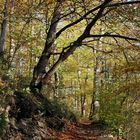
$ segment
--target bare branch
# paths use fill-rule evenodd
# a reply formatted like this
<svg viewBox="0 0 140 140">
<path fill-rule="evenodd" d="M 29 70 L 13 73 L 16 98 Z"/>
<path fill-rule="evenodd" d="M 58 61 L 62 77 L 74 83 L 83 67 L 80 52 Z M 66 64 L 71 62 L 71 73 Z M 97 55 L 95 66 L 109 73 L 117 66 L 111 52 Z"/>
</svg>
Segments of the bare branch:
<svg viewBox="0 0 140 140">
<path fill-rule="evenodd" d="M 80 22 L 84 19 L 90 14 L 91 14 L 91 13 L 96 11 L 102 7 L 102 4 L 92 9 L 86 13 L 74 22 L 71 23 L 67 25 L 59 31 L 57 32 L 56 37 L 57 38 L 58 38 L 60 34 L 68 28 L 74 25 L 75 25 Z M 104 7 L 112 7 L 125 5 L 132 4 L 140 3 L 140 0 L 136 1 L 133 1 L 125 2 L 110 4 L 108 4 Z M 108 3 L 109 3 L 109 0 L 104 1 Z"/>
<path fill-rule="evenodd" d="M 60 35 L 60 34 L 68 28 L 74 25 L 75 25 L 80 22 L 84 19 L 90 14 L 93 12 L 97 11 L 98 10 L 103 7 L 103 4 L 100 5 L 92 9 L 86 13 L 74 22 L 71 23 L 67 25 L 59 31 L 57 32 L 56 37 L 57 39 Z M 110 0 L 106 0 L 107 4 L 109 2 L 107 1 L 112 1 Z"/>
<path fill-rule="evenodd" d="M 135 4 L 140 3 L 140 0 L 136 0 L 138 1 L 130 1 L 117 3 L 110 4 L 105 7 L 113 7 L 118 6 L 116 7 L 120 6 L 132 4 Z"/>
<path fill-rule="evenodd" d="M 96 37 L 101 38 L 102 37 L 106 37 L 119 38 L 127 40 L 140 41 L 139 39 L 131 37 L 123 36 L 123 35 L 109 34 L 102 34 L 100 35 L 90 35 L 87 37 Z"/>
<path fill-rule="evenodd" d="M 51 24 L 54 24 L 61 20 L 62 19 L 74 13 L 75 11 L 75 9 L 70 12 L 64 15 L 63 15 L 59 18 L 53 23 Z"/>
<path fill-rule="evenodd" d="M 124 50 L 122 48 L 122 52 L 127 63 L 129 66 L 129 61 L 126 54 Z M 116 38 L 114 38 L 115 41 L 119 48 L 121 48 L 121 46 Z"/>
<path fill-rule="evenodd" d="M 85 46 L 97 51 L 98 52 L 108 53 L 112 53 L 114 51 L 111 50 L 109 51 L 98 49 L 91 45 L 85 44 L 82 45 L 86 45 Z"/>
<path fill-rule="evenodd" d="M 46 79 L 54 73 L 63 61 L 65 61 L 76 49 L 78 47 L 82 45 L 82 41 L 89 36 L 89 33 L 91 29 L 96 23 L 100 17 L 101 17 L 106 5 L 113 0 L 105 0 L 104 3 L 103 2 L 100 6 L 100 9 L 96 15 L 89 24 L 88 24 L 83 33 L 78 39 L 65 48 L 63 48 L 62 52 L 59 57 L 58 59 L 46 74 L 44 78 L 42 79 Z M 65 51 L 66 49 L 66 53 Z"/>
</svg>

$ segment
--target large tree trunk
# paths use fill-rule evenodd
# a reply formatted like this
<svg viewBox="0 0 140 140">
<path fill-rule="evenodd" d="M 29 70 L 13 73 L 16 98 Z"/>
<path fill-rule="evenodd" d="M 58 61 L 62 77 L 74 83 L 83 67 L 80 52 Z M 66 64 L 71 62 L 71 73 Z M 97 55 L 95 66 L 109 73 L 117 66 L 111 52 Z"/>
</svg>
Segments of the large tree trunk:
<svg viewBox="0 0 140 140">
<path fill-rule="evenodd" d="M 4 10 L 3 14 L 4 16 L 3 15 L 3 20 L 1 24 L 1 28 L 0 41 L 0 52 L 1 54 L 4 50 L 4 46 L 6 34 L 7 23 L 8 13 L 8 0 L 5 0 L 4 6 Z"/>
<path fill-rule="evenodd" d="M 35 67 L 33 72 L 33 76 L 32 80 L 30 84 L 30 88 L 32 92 L 35 92 L 37 88 L 38 89 L 40 90 L 42 87 L 42 78 L 43 80 L 45 73 L 46 75 L 46 67 L 48 67 L 49 61 L 50 58 L 52 53 L 53 53 L 54 47 L 55 38 L 56 34 L 56 30 L 60 16 L 60 12 L 59 10 L 61 2 L 60 4 L 60 2 L 56 4 L 51 22 L 51 24 L 48 32 L 47 35 L 45 46 L 41 56 L 39 60 L 37 65 Z"/>
<path fill-rule="evenodd" d="M 35 66 L 33 74 L 33 77 L 30 86 L 31 92 L 36 92 L 36 89 L 41 89 L 42 87 L 42 83 L 44 82 L 48 82 L 50 78 L 56 71 L 62 62 L 66 60 L 76 49 L 78 47 L 82 45 L 82 41 L 90 36 L 90 31 L 94 25 L 95 25 L 98 20 L 99 19 L 101 18 L 106 5 L 112 0 L 106 0 L 108 1 L 104 1 L 100 6 L 100 8 L 95 16 L 91 21 L 86 27 L 84 31 L 81 36 L 78 37 L 74 42 L 70 43 L 70 45 L 64 48 L 63 49 L 58 59 L 48 71 L 45 70 L 48 65 L 49 60 L 52 52 L 53 52 L 53 46 L 57 36 L 58 38 L 58 33 L 56 36 L 56 28 L 60 17 L 60 13 L 59 9 L 60 9 L 61 2 L 58 2 L 55 8 L 51 24 L 47 37 L 45 47 L 40 58 L 38 63 L 37 66 Z M 65 30 L 65 28 L 61 29 L 64 30 Z M 76 21 L 80 21 L 82 20 L 78 20 Z"/>
</svg>

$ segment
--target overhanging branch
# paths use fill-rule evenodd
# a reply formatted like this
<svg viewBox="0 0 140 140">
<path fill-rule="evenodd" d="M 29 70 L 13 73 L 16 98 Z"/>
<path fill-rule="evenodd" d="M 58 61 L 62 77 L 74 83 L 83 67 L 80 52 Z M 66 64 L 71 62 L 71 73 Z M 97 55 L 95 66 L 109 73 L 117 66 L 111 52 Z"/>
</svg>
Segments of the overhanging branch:
<svg viewBox="0 0 140 140">
<path fill-rule="evenodd" d="M 77 24 L 83 20 L 84 18 L 85 20 L 87 16 L 92 13 L 100 9 L 101 7 L 102 9 L 102 4 L 90 10 L 78 19 L 75 21 L 67 25 L 58 31 L 56 35 L 56 38 L 58 38 L 61 34 L 63 32 L 67 29 Z M 136 0 L 138 1 L 134 1 L 122 2 L 110 4 L 108 4 L 104 7 L 116 7 L 125 5 L 134 4 L 140 3 L 140 0 Z M 109 0 L 104 1 L 108 3 Z"/>
<path fill-rule="evenodd" d="M 94 12 L 100 9 L 101 7 L 102 9 L 103 4 L 100 5 L 90 10 L 78 19 L 75 21 L 67 25 L 57 32 L 56 37 L 57 39 L 59 37 L 62 32 L 71 27 L 77 24 L 87 17 L 87 16 L 93 12 Z"/>
<path fill-rule="evenodd" d="M 136 0 L 138 1 L 131 1 L 123 2 L 115 3 L 107 5 L 105 6 L 108 7 L 115 7 L 118 6 L 116 7 L 120 6 L 132 4 L 136 4 L 140 3 L 140 0 Z"/>
<path fill-rule="evenodd" d="M 100 35 L 90 35 L 87 37 L 91 37 L 98 38 L 105 37 L 118 38 L 127 40 L 140 41 L 139 39 L 135 38 L 122 35 L 110 34 L 102 34 Z"/>
<path fill-rule="evenodd" d="M 95 48 L 93 45 L 86 44 L 82 44 L 85 45 L 87 47 L 91 48 L 92 50 L 96 50 L 98 52 L 107 53 L 105 54 L 109 53 L 113 53 L 113 51 L 111 50 L 108 51 Z"/>
</svg>

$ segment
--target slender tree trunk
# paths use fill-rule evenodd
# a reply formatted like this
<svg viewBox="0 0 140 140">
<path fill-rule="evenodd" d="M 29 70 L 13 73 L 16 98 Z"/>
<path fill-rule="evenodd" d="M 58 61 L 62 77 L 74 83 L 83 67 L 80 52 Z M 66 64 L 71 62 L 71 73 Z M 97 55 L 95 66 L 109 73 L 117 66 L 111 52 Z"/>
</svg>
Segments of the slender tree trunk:
<svg viewBox="0 0 140 140">
<path fill-rule="evenodd" d="M 56 71 L 54 74 L 54 83 L 53 90 L 54 88 L 53 93 L 53 97 L 54 99 L 59 96 L 59 81 L 60 83 L 59 73 Z M 53 55 L 53 65 L 55 63 L 57 59 L 56 55 Z M 55 54 L 56 50 L 55 48 L 54 51 Z M 56 49 L 56 45 L 55 47 Z M 55 46 L 55 43 L 54 44 Z"/>
<path fill-rule="evenodd" d="M 86 94 L 84 90 L 83 89 L 83 93 L 81 93 L 81 117 L 85 116 L 85 112 L 86 98 Z M 88 76 L 88 72 L 85 78 L 84 88 L 88 87 L 87 86 Z"/>
<path fill-rule="evenodd" d="M 84 109 L 85 99 L 85 97 L 86 99 L 85 94 L 82 90 L 80 77 L 81 75 L 81 71 L 79 69 L 77 72 L 78 83 L 78 87 L 80 92 L 80 101 L 81 115 L 79 116 L 83 117 L 84 113 Z"/>
<path fill-rule="evenodd" d="M 93 115 L 94 117 L 94 119 L 98 121 L 99 119 L 99 115 L 100 103 L 99 99 L 100 95 L 100 90 L 102 82 L 102 73 L 101 75 L 103 68 L 103 59 L 100 53 L 97 51 L 93 49 L 93 53 L 95 54 L 95 60 L 92 60 L 95 62 L 92 62 L 96 64 L 95 65 L 93 69 L 93 73 L 94 77 L 93 82 L 93 92 L 91 106 L 89 115 L 89 119 L 93 119 Z M 100 48 L 102 47 L 100 41 L 102 39 L 101 37 L 99 41 L 98 39 L 97 45 L 99 49 Z M 100 29 L 100 33 L 102 34 L 103 33 L 102 29 Z M 100 24 L 102 24 L 101 22 Z"/>
<path fill-rule="evenodd" d="M 15 42 L 13 42 L 14 40 L 13 36 L 14 30 L 12 18 L 14 17 L 10 16 L 9 16 L 8 20 L 9 18 L 9 48 L 7 56 L 8 56 L 8 68 L 10 68 L 10 65 L 11 61 L 10 60 L 12 56 L 13 43 Z M 11 0 L 13 1 L 9 3 L 11 4 L 8 11 L 9 15 L 13 15 L 15 6 L 15 0 Z"/>
<path fill-rule="evenodd" d="M 74 106 L 75 110 L 78 110 L 78 102 L 77 91 L 78 83 L 75 79 L 74 86 L 75 84 L 74 93 Z"/>
<path fill-rule="evenodd" d="M 100 90 L 102 82 L 102 65 L 103 59 L 100 53 L 95 50 L 93 50 L 93 52 L 95 55 L 95 59 L 93 63 L 95 63 L 95 65 L 93 69 L 93 73 L 94 77 L 93 82 L 93 92 L 91 106 L 89 115 L 89 119 L 93 119 L 93 116 L 98 122 L 99 118 L 99 114 L 100 104 L 100 98 L 99 100 L 100 94 Z M 100 49 L 101 46 L 99 41 L 98 40 L 97 45 Z"/>
<path fill-rule="evenodd" d="M 58 72 L 55 72 L 54 75 L 54 97 L 52 98 L 55 98 L 59 96 L 59 77 Z"/>
<path fill-rule="evenodd" d="M 8 0 L 5 0 L 4 6 L 4 10 L 3 14 L 4 16 L 3 15 L 4 18 L 1 25 L 1 29 L 0 40 L 0 52 L 1 54 L 4 50 L 4 46 L 6 35 L 7 22 L 8 14 Z"/>
<path fill-rule="evenodd" d="M 100 78 L 99 80 L 100 76 L 99 78 L 100 69 L 99 65 L 100 61 L 99 63 L 100 59 L 99 56 L 96 56 L 95 61 L 94 72 L 93 87 L 93 92 L 91 106 L 90 110 L 89 119 L 93 119 L 93 116 L 96 115 L 97 116 L 96 119 L 98 119 L 98 115 L 99 105 L 99 92 L 100 84 L 99 86 Z M 97 51 L 94 51 L 95 55 L 97 55 L 96 52 Z"/>
</svg>

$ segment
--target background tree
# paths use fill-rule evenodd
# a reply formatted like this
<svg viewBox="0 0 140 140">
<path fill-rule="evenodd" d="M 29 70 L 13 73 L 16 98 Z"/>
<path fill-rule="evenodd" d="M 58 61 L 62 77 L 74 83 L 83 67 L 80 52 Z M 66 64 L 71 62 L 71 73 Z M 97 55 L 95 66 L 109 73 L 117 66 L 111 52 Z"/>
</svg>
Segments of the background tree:
<svg viewBox="0 0 140 140">
<path fill-rule="evenodd" d="M 5 0 L 3 6 L 4 4 L 3 9 L 3 15 L 1 25 L 0 39 L 0 52 L 1 54 L 4 50 L 4 46 L 6 35 L 7 24 L 8 12 L 8 2 L 9 4 L 8 0 Z"/>
</svg>

